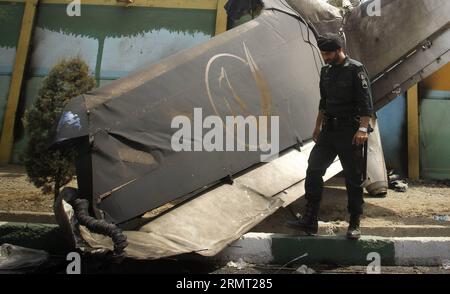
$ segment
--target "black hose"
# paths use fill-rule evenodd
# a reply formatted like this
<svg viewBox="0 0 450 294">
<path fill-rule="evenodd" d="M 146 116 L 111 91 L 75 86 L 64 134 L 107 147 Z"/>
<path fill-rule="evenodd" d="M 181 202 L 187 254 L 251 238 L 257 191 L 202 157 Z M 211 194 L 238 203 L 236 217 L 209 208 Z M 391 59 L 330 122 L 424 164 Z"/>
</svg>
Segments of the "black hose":
<svg viewBox="0 0 450 294">
<path fill-rule="evenodd" d="M 99 220 L 94 218 L 89 215 L 89 201 L 85 199 L 75 199 L 72 203 L 76 218 L 80 224 L 86 227 L 91 231 L 98 234 L 109 236 L 112 240 L 114 244 L 114 254 L 117 256 L 124 256 L 124 249 L 128 246 L 127 237 L 123 233 L 121 229 L 112 223 L 108 223 L 103 220 Z"/>
</svg>

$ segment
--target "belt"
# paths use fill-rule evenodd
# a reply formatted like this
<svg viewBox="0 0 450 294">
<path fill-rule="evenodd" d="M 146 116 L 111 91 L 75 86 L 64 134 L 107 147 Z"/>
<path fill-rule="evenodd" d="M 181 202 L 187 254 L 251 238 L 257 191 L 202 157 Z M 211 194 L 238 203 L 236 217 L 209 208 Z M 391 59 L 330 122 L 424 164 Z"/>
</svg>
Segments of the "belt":
<svg viewBox="0 0 450 294">
<path fill-rule="evenodd" d="M 325 117 L 327 121 L 334 121 L 341 122 L 350 121 L 354 121 L 358 119 L 354 116 L 342 117 L 340 117 L 327 116 Z"/>
</svg>

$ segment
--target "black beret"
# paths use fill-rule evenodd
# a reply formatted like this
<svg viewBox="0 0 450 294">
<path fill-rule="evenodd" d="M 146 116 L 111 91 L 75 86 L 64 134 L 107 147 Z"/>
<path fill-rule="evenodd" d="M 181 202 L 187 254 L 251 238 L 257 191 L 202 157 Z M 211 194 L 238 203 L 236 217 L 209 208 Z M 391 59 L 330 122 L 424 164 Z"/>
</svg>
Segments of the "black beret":
<svg viewBox="0 0 450 294">
<path fill-rule="evenodd" d="M 333 34 L 329 33 L 319 37 L 317 41 L 318 42 L 318 46 L 321 51 L 328 52 L 332 52 L 340 49 L 343 48 L 343 40 L 341 36 L 337 34 Z"/>
</svg>

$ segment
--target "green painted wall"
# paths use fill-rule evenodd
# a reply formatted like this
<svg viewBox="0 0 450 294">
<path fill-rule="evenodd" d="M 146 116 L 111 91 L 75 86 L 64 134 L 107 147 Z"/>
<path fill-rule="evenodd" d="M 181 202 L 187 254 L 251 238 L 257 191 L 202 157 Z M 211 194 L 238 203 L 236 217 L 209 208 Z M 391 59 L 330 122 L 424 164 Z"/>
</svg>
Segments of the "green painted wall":
<svg viewBox="0 0 450 294">
<path fill-rule="evenodd" d="M 450 180 L 450 151 L 449 147 L 450 137 L 450 91 L 427 91 L 426 98 L 421 101 L 420 110 L 420 147 L 421 169 L 421 177 L 427 179 L 446 180 Z"/>
<path fill-rule="evenodd" d="M 27 144 L 27 140 L 21 119 L 26 109 L 32 105 L 45 77 L 53 66 L 62 59 L 80 56 L 86 61 L 100 86 L 129 74 L 130 72 L 149 65 L 165 57 L 208 40 L 213 36 L 215 31 L 216 11 L 202 10 L 171 9 L 85 5 L 81 7 L 81 16 L 68 17 L 65 5 L 44 4 L 38 7 L 29 64 L 24 81 L 24 90 L 18 107 L 13 154 L 13 162 L 18 163 L 20 154 Z M 0 61 L 0 73 L 3 68 L 4 74 L 0 74 L 0 116 L 2 119 L 6 98 L 5 92 L 9 87 L 9 82 L 14 56 L 12 52 L 17 44 L 23 5 L 1 4 L 0 9 Z M 3 62 L 4 55 L 7 62 Z"/>
<path fill-rule="evenodd" d="M 15 56 L 17 43 L 19 38 L 21 22 L 24 9 L 24 5 L 20 3 L 9 3 L 1 2 L 0 5 L 0 130 L 2 128 L 7 99 Z"/>
</svg>

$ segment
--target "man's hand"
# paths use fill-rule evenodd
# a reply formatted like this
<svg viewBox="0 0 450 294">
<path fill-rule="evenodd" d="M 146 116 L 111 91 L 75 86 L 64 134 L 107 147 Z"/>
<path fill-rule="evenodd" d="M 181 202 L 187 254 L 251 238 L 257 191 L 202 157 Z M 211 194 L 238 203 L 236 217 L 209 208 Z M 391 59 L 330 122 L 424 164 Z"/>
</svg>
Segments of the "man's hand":
<svg viewBox="0 0 450 294">
<path fill-rule="evenodd" d="M 320 127 L 316 127 L 313 133 L 313 140 L 316 144 L 317 143 L 321 132 L 321 128 Z"/>
<path fill-rule="evenodd" d="M 323 111 L 321 109 L 318 114 L 316 122 L 316 126 L 313 133 L 313 140 L 316 144 L 318 142 L 322 127 L 322 126 L 324 119 L 325 116 Z"/>
<path fill-rule="evenodd" d="M 367 141 L 369 136 L 368 133 L 360 131 L 358 131 L 355 135 L 353 139 L 353 145 L 357 145 L 358 146 L 362 145 Z"/>
</svg>

